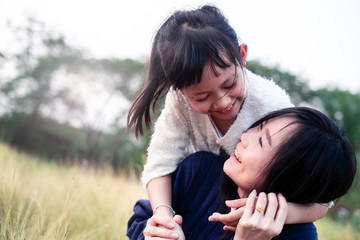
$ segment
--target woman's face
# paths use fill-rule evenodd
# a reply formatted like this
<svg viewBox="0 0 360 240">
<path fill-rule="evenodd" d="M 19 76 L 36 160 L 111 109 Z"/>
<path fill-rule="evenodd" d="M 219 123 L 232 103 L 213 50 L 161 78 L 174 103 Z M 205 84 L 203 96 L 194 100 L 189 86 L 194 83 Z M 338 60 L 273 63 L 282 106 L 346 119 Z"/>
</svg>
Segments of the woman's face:
<svg viewBox="0 0 360 240">
<path fill-rule="evenodd" d="M 183 94 L 187 97 L 192 107 L 197 111 L 201 113 L 210 115 L 219 120 L 234 120 L 239 112 L 245 97 L 247 94 L 248 84 L 241 67 L 233 64 L 228 68 L 225 69 L 215 66 L 216 72 L 219 74 L 215 74 L 210 64 L 208 64 L 204 67 L 204 71 L 202 75 L 201 82 L 186 88 L 182 89 Z"/>
<path fill-rule="evenodd" d="M 278 118 L 272 119 L 257 126 L 249 130 L 241 135 L 241 140 L 237 145 L 235 151 L 225 163 L 223 168 L 225 173 L 233 180 L 238 187 L 239 193 L 241 197 L 246 197 L 252 190 L 257 188 L 261 185 L 264 178 L 262 174 L 264 169 L 268 164 L 275 151 L 277 146 L 279 146 L 286 136 L 297 125 L 288 125 L 295 120 L 294 117 L 284 116 Z"/>
</svg>

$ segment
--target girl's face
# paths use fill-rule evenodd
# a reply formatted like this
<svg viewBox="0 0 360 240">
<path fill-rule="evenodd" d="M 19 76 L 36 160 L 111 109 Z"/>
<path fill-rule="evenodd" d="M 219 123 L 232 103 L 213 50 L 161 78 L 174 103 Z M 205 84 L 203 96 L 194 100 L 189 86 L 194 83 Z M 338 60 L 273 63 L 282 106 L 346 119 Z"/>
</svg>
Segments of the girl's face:
<svg viewBox="0 0 360 240">
<path fill-rule="evenodd" d="M 215 74 L 210 64 L 208 64 L 204 67 L 204 71 L 202 75 L 201 82 L 186 88 L 182 89 L 183 94 L 187 97 L 192 107 L 197 111 L 201 113 L 210 115 L 217 120 L 235 120 L 237 115 L 240 110 L 245 97 L 247 94 L 248 84 L 241 67 L 233 64 L 228 68 L 225 69 L 215 66 L 216 72 L 219 74 Z"/>
<path fill-rule="evenodd" d="M 297 125 L 288 125 L 295 120 L 294 117 L 284 116 L 278 118 L 272 119 L 257 126 L 249 130 L 241 135 L 241 140 L 237 145 L 235 151 L 225 163 L 223 168 L 225 173 L 233 180 L 238 187 L 239 195 L 242 197 L 246 197 L 252 190 L 257 188 L 261 185 L 264 178 L 263 172 L 277 148 L 285 138 L 285 136 Z"/>
</svg>

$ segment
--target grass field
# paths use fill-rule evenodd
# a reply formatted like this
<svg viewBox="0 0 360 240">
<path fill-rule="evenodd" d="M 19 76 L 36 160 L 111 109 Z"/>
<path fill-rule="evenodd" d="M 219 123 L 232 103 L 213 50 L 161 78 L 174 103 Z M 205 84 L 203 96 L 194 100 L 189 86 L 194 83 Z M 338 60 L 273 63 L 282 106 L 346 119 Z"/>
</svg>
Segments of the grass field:
<svg viewBox="0 0 360 240">
<path fill-rule="evenodd" d="M 140 198 L 146 198 L 146 192 L 140 185 L 136 178 L 130 178 L 123 176 L 114 176 L 110 170 L 97 171 L 78 167 L 67 167 L 41 161 L 36 158 L 23 154 L 0 143 L 0 166 L 1 170 L 0 191 L 0 239 L 28 240 L 37 239 L 71 239 L 75 240 L 88 239 L 105 240 L 120 239 L 127 239 L 125 234 L 127 221 L 132 213 L 132 208 L 136 200 Z M 334 223 L 329 217 L 316 222 L 319 233 L 319 239 L 333 240 L 338 239 L 345 240 L 360 239 L 360 234 L 353 229 L 350 224 L 345 226 Z"/>
</svg>

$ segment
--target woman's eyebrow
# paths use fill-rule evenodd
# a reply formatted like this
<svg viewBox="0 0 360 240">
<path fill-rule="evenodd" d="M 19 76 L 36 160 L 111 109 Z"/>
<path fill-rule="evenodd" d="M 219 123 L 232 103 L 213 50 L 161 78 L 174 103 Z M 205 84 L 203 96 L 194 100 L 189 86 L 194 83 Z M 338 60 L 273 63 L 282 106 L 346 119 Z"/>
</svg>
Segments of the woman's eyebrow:
<svg viewBox="0 0 360 240">
<path fill-rule="evenodd" d="M 265 129 L 266 138 L 268 142 L 269 145 L 272 146 L 272 139 L 268 128 Z"/>
</svg>

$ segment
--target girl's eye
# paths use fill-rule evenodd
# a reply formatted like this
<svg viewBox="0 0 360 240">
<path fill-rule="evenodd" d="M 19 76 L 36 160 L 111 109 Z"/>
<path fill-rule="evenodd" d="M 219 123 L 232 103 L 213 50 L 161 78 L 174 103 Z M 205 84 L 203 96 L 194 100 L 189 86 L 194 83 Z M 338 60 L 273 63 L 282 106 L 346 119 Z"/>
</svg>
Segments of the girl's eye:
<svg viewBox="0 0 360 240">
<path fill-rule="evenodd" d="M 236 78 L 235 78 L 232 84 L 229 86 L 224 87 L 224 89 L 229 89 L 227 90 L 231 89 L 236 86 L 237 80 Z"/>
<path fill-rule="evenodd" d="M 263 123 L 260 123 L 259 128 L 261 131 L 263 128 Z"/>
<path fill-rule="evenodd" d="M 199 102 L 203 102 L 203 101 L 207 100 L 208 96 L 205 97 L 201 99 L 196 99 L 195 101 Z"/>
</svg>

